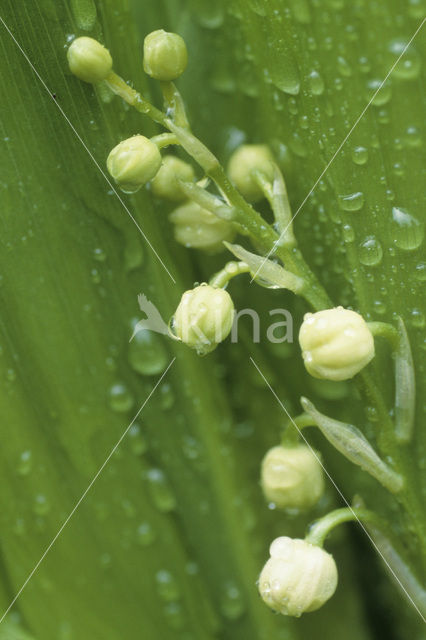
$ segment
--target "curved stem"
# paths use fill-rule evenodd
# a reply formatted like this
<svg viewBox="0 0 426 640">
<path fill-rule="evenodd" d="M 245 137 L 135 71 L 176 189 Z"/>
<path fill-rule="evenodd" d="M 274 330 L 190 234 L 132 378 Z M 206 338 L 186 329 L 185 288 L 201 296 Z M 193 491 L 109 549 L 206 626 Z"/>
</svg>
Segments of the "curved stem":
<svg viewBox="0 0 426 640">
<path fill-rule="evenodd" d="M 390 344 L 393 349 L 397 349 L 399 342 L 399 335 L 397 330 L 391 324 L 382 322 L 368 322 L 367 325 L 374 337 L 382 337 L 386 339 Z"/>
<path fill-rule="evenodd" d="M 178 145 L 180 144 L 178 140 L 174 134 L 170 133 L 164 133 L 151 137 L 151 142 L 155 143 L 159 149 L 161 149 L 171 145 Z"/>
<path fill-rule="evenodd" d="M 210 286 L 221 288 L 225 288 L 231 279 L 241 274 L 247 273 L 251 272 L 249 266 L 244 262 L 231 261 L 226 264 L 224 268 L 212 276 L 209 282 Z"/>
<path fill-rule="evenodd" d="M 365 520 L 374 521 L 378 521 L 377 517 L 371 512 L 366 509 L 346 507 L 331 512 L 316 522 L 309 528 L 309 532 L 305 538 L 306 541 L 312 544 L 322 547 L 327 536 L 335 527 L 343 523 L 351 521 L 361 521 Z"/>
</svg>

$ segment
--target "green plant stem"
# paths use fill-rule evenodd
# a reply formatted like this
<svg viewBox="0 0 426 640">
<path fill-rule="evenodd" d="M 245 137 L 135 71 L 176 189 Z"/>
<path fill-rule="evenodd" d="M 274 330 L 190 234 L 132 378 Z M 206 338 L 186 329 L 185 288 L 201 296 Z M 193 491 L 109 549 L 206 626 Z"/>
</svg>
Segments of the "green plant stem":
<svg viewBox="0 0 426 640">
<path fill-rule="evenodd" d="M 331 512 L 317 521 L 311 526 L 307 535 L 305 538 L 306 542 L 322 547 L 326 538 L 335 527 L 343 523 L 351 521 L 359 521 L 368 520 L 377 522 L 378 518 L 371 512 L 365 509 L 356 508 L 356 509 L 345 507 Z"/>
<path fill-rule="evenodd" d="M 209 284 L 214 287 L 224 288 L 229 282 L 233 278 L 241 274 L 248 273 L 250 272 L 250 268 L 246 263 L 242 262 L 231 261 L 226 264 L 224 268 L 218 272 L 210 279 Z"/>
</svg>

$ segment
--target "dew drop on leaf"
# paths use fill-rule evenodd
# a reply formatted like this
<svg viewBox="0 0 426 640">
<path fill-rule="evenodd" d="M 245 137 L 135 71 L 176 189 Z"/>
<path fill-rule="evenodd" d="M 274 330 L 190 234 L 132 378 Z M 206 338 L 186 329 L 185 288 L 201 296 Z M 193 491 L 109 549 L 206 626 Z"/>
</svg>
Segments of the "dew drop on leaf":
<svg viewBox="0 0 426 640">
<path fill-rule="evenodd" d="M 414 250 L 420 247 L 423 241 L 424 235 L 424 223 L 420 221 L 405 210 L 405 209 L 398 207 L 392 207 L 391 233 L 394 244 L 399 248 L 405 250 Z"/>
<path fill-rule="evenodd" d="M 157 592 L 161 599 L 170 602 L 178 600 L 180 596 L 180 592 L 178 584 L 172 573 L 164 569 L 157 572 L 155 577 Z"/>
<path fill-rule="evenodd" d="M 120 413 L 124 413 L 128 411 L 133 407 L 134 403 L 134 398 L 133 396 L 125 385 L 121 383 L 116 383 L 110 388 L 109 395 L 109 403 L 111 408 L 115 411 Z"/>
<path fill-rule="evenodd" d="M 149 494 L 154 504 L 159 511 L 165 513 L 169 512 L 175 509 L 176 505 L 176 500 L 169 483 L 163 471 L 157 468 L 151 468 L 146 474 Z"/>
<path fill-rule="evenodd" d="M 142 523 L 137 527 L 136 534 L 137 541 L 140 545 L 144 546 L 148 546 L 154 543 L 156 539 L 156 533 L 154 529 L 150 523 L 146 521 Z"/>
<path fill-rule="evenodd" d="M 233 581 L 229 581 L 223 586 L 220 607 L 222 615 L 229 620 L 236 620 L 244 613 L 245 607 L 241 591 L 237 585 Z"/>
<path fill-rule="evenodd" d="M 30 450 L 26 450 L 20 454 L 18 462 L 17 469 L 17 473 L 24 476 L 31 472 L 32 466 L 32 455 Z"/>
<path fill-rule="evenodd" d="M 352 151 L 352 159 L 355 164 L 360 165 L 365 165 L 368 160 L 368 150 L 366 147 L 362 146 L 356 146 Z"/>
<path fill-rule="evenodd" d="M 50 509 L 50 505 L 47 498 L 44 494 L 38 494 L 35 498 L 33 506 L 33 510 L 36 515 L 42 516 L 48 513 Z"/>
<path fill-rule="evenodd" d="M 364 194 L 361 192 L 355 192 L 350 194 L 344 195 L 338 195 L 338 202 L 341 209 L 347 211 L 358 211 L 363 207 L 364 203 Z"/>
<path fill-rule="evenodd" d="M 416 328 L 422 328 L 426 325 L 425 317 L 424 313 L 419 309 L 415 308 L 410 311 L 410 315 L 409 320 L 412 326 Z"/>
<path fill-rule="evenodd" d="M 138 423 L 134 423 L 130 428 L 127 436 L 131 449 L 134 454 L 138 456 L 143 455 L 147 451 L 148 447 L 147 442 L 145 438 L 141 433 L 141 428 Z"/>
<path fill-rule="evenodd" d="M 164 607 L 163 611 L 164 617 L 166 622 L 170 628 L 176 631 L 181 631 L 187 624 L 187 619 L 184 610 L 182 606 L 179 602 L 170 602 Z"/>
<path fill-rule="evenodd" d="M 156 375 L 163 372 L 168 362 L 168 354 L 161 338 L 156 334 L 143 328 L 143 330 L 137 332 L 129 344 L 128 353 L 128 357 L 129 363 L 133 370 L 142 375 Z"/>
<path fill-rule="evenodd" d="M 422 282 L 426 281 L 426 262 L 420 262 L 416 265 L 415 270 L 415 276 L 418 281 Z"/>
<path fill-rule="evenodd" d="M 309 74 L 308 79 L 309 87 L 313 95 L 322 95 L 324 91 L 325 87 L 323 79 L 319 72 L 314 70 Z"/>
<path fill-rule="evenodd" d="M 361 263 L 367 266 L 373 266 L 377 265 L 381 262 L 383 255 L 383 250 L 381 245 L 378 239 L 373 235 L 366 237 L 362 243 L 360 243 L 358 251 L 358 256 Z"/>
<path fill-rule="evenodd" d="M 367 84 L 367 90 L 366 97 L 369 102 L 370 100 L 372 104 L 376 106 L 380 106 L 384 105 L 389 102 L 392 92 L 391 87 L 388 81 L 382 85 L 383 80 L 379 79 L 372 79 Z"/>
<path fill-rule="evenodd" d="M 348 224 L 344 224 L 342 228 L 343 239 L 345 243 L 351 243 L 354 241 L 355 235 L 354 230 L 352 226 Z"/>
<path fill-rule="evenodd" d="M 403 40 L 395 40 L 390 43 L 388 50 L 389 52 L 388 64 L 392 66 L 403 53 L 403 55 L 392 71 L 392 75 L 397 78 L 405 80 L 409 80 L 416 79 L 419 75 L 421 67 L 421 59 L 415 48 L 411 44 L 404 54 L 403 52 L 408 43 Z"/>
</svg>

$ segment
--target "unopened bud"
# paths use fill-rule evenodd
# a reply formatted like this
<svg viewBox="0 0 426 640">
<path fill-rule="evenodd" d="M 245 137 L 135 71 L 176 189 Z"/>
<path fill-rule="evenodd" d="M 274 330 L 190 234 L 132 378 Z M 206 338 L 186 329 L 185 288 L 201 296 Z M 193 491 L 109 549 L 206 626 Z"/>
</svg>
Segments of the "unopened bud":
<svg viewBox="0 0 426 640">
<path fill-rule="evenodd" d="M 313 377 L 338 381 L 350 379 L 369 363 L 374 356 L 375 352 L 373 336 L 366 323 L 360 314 L 342 307 L 306 314 L 298 336 L 306 368 Z"/>
<path fill-rule="evenodd" d="M 204 355 L 215 349 L 217 345 L 227 337 L 231 330 L 234 317 L 234 306 L 230 295 L 223 289 L 213 287 L 207 284 L 202 284 L 184 293 L 178 306 L 172 321 L 172 329 L 176 337 L 189 346 L 195 349 L 199 355 Z"/>
<path fill-rule="evenodd" d="M 136 192 L 139 188 L 153 178 L 157 174 L 162 162 L 161 155 L 157 145 L 147 138 L 141 135 L 136 135 L 121 142 L 115 147 L 111 151 L 107 159 L 107 165 L 108 171 L 123 191 L 130 193 Z"/>
<path fill-rule="evenodd" d="M 194 180 L 194 171 L 191 165 L 172 155 L 166 155 L 163 159 L 162 164 L 152 183 L 152 192 L 158 197 L 174 201 L 179 201 L 185 199 L 185 195 L 180 187 L 179 180 L 190 182 Z"/>
<path fill-rule="evenodd" d="M 224 241 L 232 241 L 235 235 L 235 231 L 232 224 L 226 220 L 224 220 L 192 201 L 179 207 L 172 212 L 169 217 L 170 221 L 174 224 L 174 231 L 175 239 L 181 244 L 189 248 L 203 249 L 212 253 L 222 250 Z"/>
<path fill-rule="evenodd" d="M 269 148 L 265 145 L 256 145 L 243 145 L 235 150 L 229 161 L 228 168 L 228 173 L 229 177 L 241 194 L 250 202 L 256 202 L 264 197 L 264 193 L 255 178 L 253 172 L 258 171 L 263 173 L 267 179 L 272 181 L 274 176 L 274 160 Z"/>
<path fill-rule="evenodd" d="M 165 30 L 157 30 L 145 36 L 144 45 L 144 57 L 143 61 L 144 71 L 153 78 L 162 81 L 172 81 L 178 78 L 186 69 L 188 58 L 185 42 L 182 37 L 177 34 L 164 31 Z"/>
<path fill-rule="evenodd" d="M 284 615 L 299 617 L 304 613 L 314 611 L 321 607 L 335 592 L 338 578 L 336 565 L 332 556 L 320 547 L 309 543 L 304 540 L 285 537 L 279 537 L 273 541 L 270 547 L 270 558 L 266 563 L 260 575 L 258 586 L 261 597 L 270 608 Z"/>
<path fill-rule="evenodd" d="M 89 83 L 96 83 L 105 79 L 112 69 L 112 59 L 109 51 L 96 40 L 89 37 L 79 37 L 74 40 L 68 49 L 67 56 L 69 67 L 72 73 L 80 79 Z"/>
<path fill-rule="evenodd" d="M 323 470 L 318 456 L 307 445 L 301 444 L 293 447 L 276 446 L 269 450 L 262 461 L 261 474 L 261 486 L 266 499 L 281 509 L 308 509 L 317 503 L 324 491 Z"/>
</svg>

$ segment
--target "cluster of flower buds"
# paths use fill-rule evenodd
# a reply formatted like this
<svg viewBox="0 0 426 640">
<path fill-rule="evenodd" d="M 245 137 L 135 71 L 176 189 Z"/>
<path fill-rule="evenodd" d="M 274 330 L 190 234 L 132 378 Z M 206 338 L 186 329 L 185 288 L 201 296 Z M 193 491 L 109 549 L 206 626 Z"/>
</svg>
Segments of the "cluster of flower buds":
<svg viewBox="0 0 426 640">
<path fill-rule="evenodd" d="M 318 502 L 324 491 L 323 469 L 318 454 L 303 443 L 293 447 L 276 446 L 269 450 L 262 461 L 261 472 L 261 486 L 266 500 L 281 509 L 290 509 L 305 510 L 310 508 Z"/>
<path fill-rule="evenodd" d="M 337 585 L 338 576 L 335 562 L 332 556 L 320 547 L 301 539 L 292 539 L 288 537 L 279 537 L 273 541 L 270 547 L 270 558 L 266 563 L 260 575 L 258 585 L 259 593 L 266 604 L 272 609 L 284 615 L 299 617 L 304 613 L 314 611 L 321 607 L 334 593 Z"/>
</svg>

